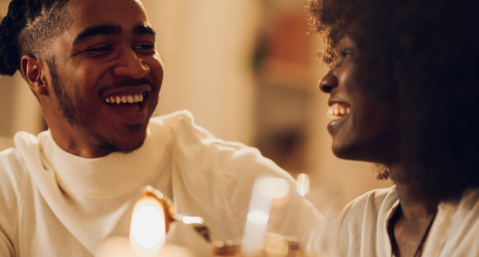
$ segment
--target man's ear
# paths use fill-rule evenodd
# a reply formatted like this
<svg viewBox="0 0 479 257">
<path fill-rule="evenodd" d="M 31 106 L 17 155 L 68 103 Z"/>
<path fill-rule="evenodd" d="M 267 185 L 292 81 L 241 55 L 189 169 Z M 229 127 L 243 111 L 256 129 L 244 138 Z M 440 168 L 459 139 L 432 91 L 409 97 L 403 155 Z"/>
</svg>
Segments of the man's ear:
<svg viewBox="0 0 479 257">
<path fill-rule="evenodd" d="M 21 56 L 21 71 L 24 78 L 32 90 L 37 96 L 44 95 L 49 95 L 47 75 L 49 71 L 45 62 L 37 59 L 35 57 L 27 55 Z"/>
</svg>

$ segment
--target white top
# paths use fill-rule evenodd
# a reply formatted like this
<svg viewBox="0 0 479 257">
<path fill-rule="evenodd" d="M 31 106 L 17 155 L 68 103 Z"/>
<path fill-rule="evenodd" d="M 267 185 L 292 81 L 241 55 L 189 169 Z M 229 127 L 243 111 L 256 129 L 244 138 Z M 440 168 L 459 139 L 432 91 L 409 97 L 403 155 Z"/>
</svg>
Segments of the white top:
<svg viewBox="0 0 479 257">
<path fill-rule="evenodd" d="M 19 132 L 15 137 L 15 148 L 8 149 L 0 153 L 0 256 L 92 256 L 102 239 L 115 235 L 128 236 L 131 214 L 134 203 L 140 198 L 144 185 L 152 185 L 173 200 L 177 213 L 189 215 L 199 215 L 208 223 L 214 240 L 238 239 L 242 237 L 246 215 L 254 179 L 263 172 L 285 178 L 293 185 L 294 181 L 288 174 L 269 160 L 261 156 L 258 150 L 239 143 L 225 142 L 212 136 L 209 132 L 195 125 L 189 112 L 183 111 L 164 116 L 152 118 L 144 145 L 132 154 L 113 153 L 101 158 L 87 159 L 67 153 L 55 143 L 49 131 L 43 132 L 36 137 L 25 132 Z M 287 206 L 270 219 L 270 231 L 298 237 L 305 244 L 312 226 L 320 217 L 312 205 L 291 190 Z M 211 256 L 207 243 L 188 226 L 177 223 L 167 235 L 167 242 L 178 244 L 189 248 L 199 256 Z"/>
<path fill-rule="evenodd" d="M 388 222 L 399 203 L 395 186 L 390 188 L 373 190 L 357 198 L 347 205 L 340 214 L 334 225 L 328 227 L 318 226 L 311 238 L 308 247 L 309 252 L 317 254 L 326 251 L 330 252 L 339 249 L 339 256 L 356 257 L 392 256 L 392 250 L 387 228 Z M 463 256 L 479 256 L 479 245 L 478 241 L 479 229 L 479 188 L 468 192 L 458 204 L 442 203 L 438 205 L 438 211 L 424 246 L 423 257 L 429 256 L 440 257 Z M 337 242 L 324 240 L 325 235 L 331 236 L 337 234 Z M 330 244 L 325 246 L 325 241 Z M 335 250 L 335 243 L 338 246 Z"/>
</svg>

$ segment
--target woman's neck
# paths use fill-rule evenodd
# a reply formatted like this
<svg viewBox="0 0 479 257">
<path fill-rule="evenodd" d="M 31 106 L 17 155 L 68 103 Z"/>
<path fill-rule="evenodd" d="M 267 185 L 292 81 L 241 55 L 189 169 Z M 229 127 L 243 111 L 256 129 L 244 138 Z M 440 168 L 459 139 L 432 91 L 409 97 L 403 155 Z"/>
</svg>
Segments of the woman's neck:
<svg viewBox="0 0 479 257">
<path fill-rule="evenodd" d="M 399 199 L 400 207 L 400 212 L 396 220 L 390 224 L 390 228 L 393 232 L 391 236 L 391 241 L 394 254 L 401 257 L 416 256 L 422 251 L 423 243 L 427 235 L 436 213 L 438 204 L 436 201 L 424 199 L 419 196 L 417 188 L 414 187 L 416 183 L 412 183 L 410 177 L 406 172 L 403 165 L 391 165 L 390 170 L 396 184 L 396 191 Z"/>
<path fill-rule="evenodd" d="M 390 166 L 390 171 L 396 185 L 396 189 L 400 204 L 401 204 L 404 216 L 407 218 L 413 218 L 417 216 L 427 215 L 431 215 L 436 212 L 438 202 L 434 200 L 425 199 L 420 196 L 419 193 L 418 185 L 412 181 L 410 174 L 408 174 L 402 163 L 396 163 Z"/>
</svg>

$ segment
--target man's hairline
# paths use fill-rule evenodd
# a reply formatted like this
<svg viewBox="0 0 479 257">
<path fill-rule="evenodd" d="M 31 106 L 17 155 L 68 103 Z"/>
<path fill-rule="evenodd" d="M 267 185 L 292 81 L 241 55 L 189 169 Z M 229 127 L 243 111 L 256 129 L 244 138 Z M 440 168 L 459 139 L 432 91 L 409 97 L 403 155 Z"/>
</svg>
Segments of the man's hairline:
<svg viewBox="0 0 479 257">
<path fill-rule="evenodd" d="M 100 35 L 109 35 L 120 36 L 123 31 L 121 24 L 109 23 L 104 23 L 102 24 L 98 24 L 86 27 L 79 33 L 75 37 L 72 43 L 72 46 L 75 46 L 90 38 Z M 132 30 L 134 35 L 143 35 L 148 34 L 152 35 L 156 41 L 156 33 L 155 31 L 148 22 L 141 23 L 139 22 L 133 26 Z"/>
</svg>

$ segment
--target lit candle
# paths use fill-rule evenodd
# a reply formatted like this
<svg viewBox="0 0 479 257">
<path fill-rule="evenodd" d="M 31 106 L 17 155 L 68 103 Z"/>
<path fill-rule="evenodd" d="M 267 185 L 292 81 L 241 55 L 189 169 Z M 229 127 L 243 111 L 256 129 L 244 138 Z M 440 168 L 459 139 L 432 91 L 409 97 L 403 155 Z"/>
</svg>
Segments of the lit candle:
<svg viewBox="0 0 479 257">
<path fill-rule="evenodd" d="M 148 196 L 141 199 L 136 203 L 132 216 L 130 228 L 130 239 L 131 243 L 139 252 L 148 253 L 155 253 L 164 243 L 166 235 L 166 222 L 164 210 L 161 204 L 159 204 L 157 200 Z"/>
<path fill-rule="evenodd" d="M 187 250 L 179 246 L 169 245 L 165 244 L 166 235 L 169 230 L 170 226 L 178 217 L 182 218 L 181 222 L 192 224 L 202 223 L 203 221 L 200 217 L 175 215 L 173 203 L 159 191 L 148 185 L 145 189 L 144 195 L 135 205 L 133 209 L 130 227 L 130 237 L 111 237 L 104 241 L 99 248 L 96 256 L 101 257 L 152 257 L 156 256 L 169 257 L 188 257 L 192 256 Z"/>
</svg>

